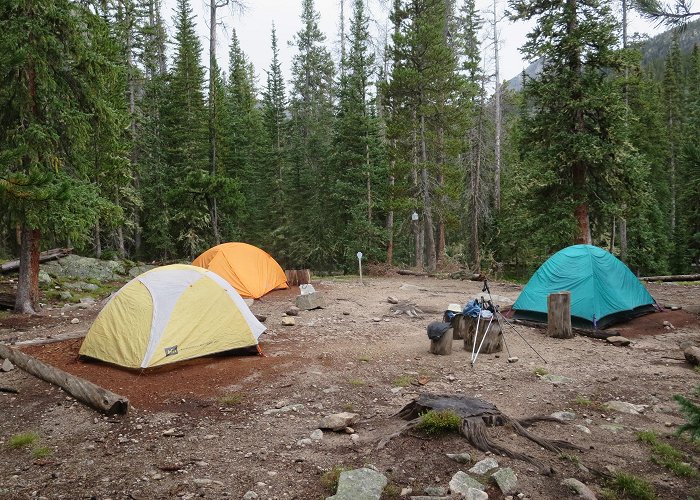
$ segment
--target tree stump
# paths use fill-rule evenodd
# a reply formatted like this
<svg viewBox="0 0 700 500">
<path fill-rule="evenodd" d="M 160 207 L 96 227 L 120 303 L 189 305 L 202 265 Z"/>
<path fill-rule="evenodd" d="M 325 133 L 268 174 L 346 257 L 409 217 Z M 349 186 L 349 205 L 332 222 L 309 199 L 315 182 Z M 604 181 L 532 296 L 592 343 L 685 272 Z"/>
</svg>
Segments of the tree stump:
<svg viewBox="0 0 700 500">
<path fill-rule="evenodd" d="M 462 340 L 466 333 L 468 328 L 468 324 L 466 319 L 461 313 L 456 313 L 450 322 L 453 330 L 453 340 Z M 447 312 L 443 317 L 443 321 L 448 322 Z"/>
<path fill-rule="evenodd" d="M 449 328 L 442 336 L 439 340 L 431 340 L 430 352 L 437 355 L 450 355 L 452 351 L 453 333 L 453 328 Z"/>
<path fill-rule="evenodd" d="M 503 336 L 501 326 L 495 315 L 489 327 L 490 318 L 482 318 L 479 322 L 479 331 L 476 333 L 477 318 L 467 317 L 465 319 L 467 327 L 464 337 L 464 350 L 471 351 L 479 349 L 479 353 L 483 353 L 487 354 L 503 351 Z M 474 336 L 476 336 L 476 346 L 474 345 L 475 341 Z M 483 345 L 479 348 L 483 339 Z"/>
<path fill-rule="evenodd" d="M 309 269 L 301 269 L 297 270 L 285 270 L 285 275 L 289 286 L 296 286 L 311 283 L 311 277 Z"/>
<path fill-rule="evenodd" d="M 571 323 L 571 309 L 570 311 L 571 295 L 569 291 L 553 293 L 548 296 L 548 317 L 547 336 L 566 339 L 573 338 L 574 334 Z"/>
</svg>

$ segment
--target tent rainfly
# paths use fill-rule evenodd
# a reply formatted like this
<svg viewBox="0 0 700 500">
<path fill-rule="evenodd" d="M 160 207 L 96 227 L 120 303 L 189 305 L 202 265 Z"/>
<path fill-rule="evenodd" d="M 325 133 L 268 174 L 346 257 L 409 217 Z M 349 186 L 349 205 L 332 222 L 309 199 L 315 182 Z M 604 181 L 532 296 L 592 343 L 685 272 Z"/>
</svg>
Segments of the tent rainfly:
<svg viewBox="0 0 700 500">
<path fill-rule="evenodd" d="M 80 355 L 98 359 L 129 368 L 148 368 L 229 350 L 257 345 L 259 336 L 267 329 L 256 318 L 234 288 L 217 274 L 198 267 L 178 264 L 155 268 L 135 278 L 121 288 L 110 300 L 100 313 L 88 332 L 80 348 Z"/>
<path fill-rule="evenodd" d="M 628 320 L 639 315 L 654 311 L 655 301 L 639 280 L 624 263 L 605 250 L 594 246 L 581 244 L 568 247 L 556 253 L 543 263 L 529 281 L 512 307 L 515 318 L 547 322 L 547 300 L 549 294 L 564 291 L 571 291 L 571 316 L 573 325 L 585 328 L 604 328 L 614 323 Z"/>
<path fill-rule="evenodd" d="M 232 285 L 242 297 L 257 299 L 269 292 L 276 289 L 288 289 L 285 273 L 275 259 L 261 249 L 245 243 L 231 242 L 215 246 L 201 254 L 193 261 L 192 265 L 208 269 L 216 273 Z"/>
</svg>

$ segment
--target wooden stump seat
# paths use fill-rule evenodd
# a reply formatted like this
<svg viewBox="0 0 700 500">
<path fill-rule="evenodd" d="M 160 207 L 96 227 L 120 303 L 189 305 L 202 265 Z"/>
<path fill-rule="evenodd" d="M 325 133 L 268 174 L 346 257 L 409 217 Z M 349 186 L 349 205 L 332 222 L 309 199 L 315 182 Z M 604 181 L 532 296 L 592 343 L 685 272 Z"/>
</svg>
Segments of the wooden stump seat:
<svg viewBox="0 0 700 500">
<path fill-rule="evenodd" d="M 431 340 L 430 348 L 430 352 L 434 354 L 441 355 L 450 355 L 452 351 L 453 333 L 453 328 L 449 328 L 442 336 L 439 340 Z"/>
<path fill-rule="evenodd" d="M 464 336 L 464 350 L 470 351 L 478 349 L 485 333 L 486 333 L 486 338 L 483 343 L 479 352 L 488 354 L 503 351 L 503 335 L 500 323 L 494 315 L 494 317 L 487 334 L 486 330 L 489 325 L 489 319 L 482 317 L 479 323 L 479 333 L 476 332 L 477 318 L 467 317 L 465 318 L 467 326 L 466 332 Z M 476 347 L 474 347 L 474 336 L 476 335 Z"/>
</svg>

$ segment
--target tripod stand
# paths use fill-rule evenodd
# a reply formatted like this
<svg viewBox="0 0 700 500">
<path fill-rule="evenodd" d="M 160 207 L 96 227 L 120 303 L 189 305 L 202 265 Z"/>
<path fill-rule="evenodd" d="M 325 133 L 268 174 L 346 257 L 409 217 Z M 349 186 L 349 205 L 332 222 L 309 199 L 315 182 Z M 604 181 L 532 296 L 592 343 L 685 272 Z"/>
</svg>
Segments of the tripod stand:
<svg viewBox="0 0 700 500">
<path fill-rule="evenodd" d="M 525 343 L 546 364 L 547 362 L 531 344 L 526 340 L 509 319 L 504 316 L 500 311 L 499 306 L 494 304 L 488 283 L 488 280 L 484 280 L 482 292 L 488 292 L 489 300 L 485 301 L 483 295 L 481 298 L 481 304 L 482 310 L 477 318 L 477 322 L 472 352 L 471 365 L 473 367 L 483 344 L 494 316 L 495 317 L 503 333 L 503 339 L 509 360 L 511 357 L 506 340 L 505 331 L 503 328 L 503 323 L 510 327 Z M 479 327 L 479 322 L 481 318 L 483 309 L 490 311 L 492 315 L 486 330 L 484 334 L 478 349 L 475 350 L 476 346 L 476 339 L 478 335 Z"/>
</svg>

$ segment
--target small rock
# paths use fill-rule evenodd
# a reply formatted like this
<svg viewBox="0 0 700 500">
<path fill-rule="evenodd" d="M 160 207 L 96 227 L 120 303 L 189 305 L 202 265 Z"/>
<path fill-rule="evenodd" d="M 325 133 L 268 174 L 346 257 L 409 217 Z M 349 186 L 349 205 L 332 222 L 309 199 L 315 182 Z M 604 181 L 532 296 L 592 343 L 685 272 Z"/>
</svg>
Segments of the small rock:
<svg viewBox="0 0 700 500">
<path fill-rule="evenodd" d="M 675 327 L 668 321 L 663 321 L 663 323 L 662 323 L 664 327 L 667 327 L 671 329 L 675 329 Z"/>
<path fill-rule="evenodd" d="M 584 483 L 574 478 L 568 478 L 563 480 L 561 484 L 568 487 L 572 490 L 579 494 L 577 495 L 587 500 L 597 500 L 595 495 L 591 489 L 587 487 Z"/>
<path fill-rule="evenodd" d="M 700 365 L 700 348 L 692 346 L 684 349 L 684 356 L 687 362 L 692 365 L 696 366 Z"/>
<path fill-rule="evenodd" d="M 614 336 L 606 338 L 607 342 L 612 344 L 616 346 L 627 346 L 631 344 L 631 340 L 627 339 L 626 337 L 620 336 Z"/>
<path fill-rule="evenodd" d="M 327 416 L 322 419 L 318 426 L 321 429 L 330 429 L 334 431 L 340 431 L 354 423 L 359 415 L 355 413 L 345 412 L 333 414 Z"/>
<path fill-rule="evenodd" d="M 243 500 L 257 500 L 259 497 L 257 493 L 251 490 L 249 490 L 242 496 Z"/>
<path fill-rule="evenodd" d="M 295 306 L 292 306 L 287 309 L 286 314 L 289 316 L 298 316 L 300 312 L 300 310 L 299 308 Z"/>
<path fill-rule="evenodd" d="M 471 463 L 472 459 L 471 455 L 469 453 L 465 452 L 464 453 L 454 454 L 449 454 L 451 453 L 446 454 L 448 458 L 449 458 L 459 463 L 463 464 L 467 464 Z"/>
<path fill-rule="evenodd" d="M 305 446 L 310 445 L 314 442 L 310 439 L 308 438 L 304 438 L 296 442 L 296 444 L 299 446 Z"/>
<path fill-rule="evenodd" d="M 591 434 L 591 432 L 589 428 L 583 425 L 579 424 L 575 425 L 575 427 L 582 432 L 586 434 Z"/>
<path fill-rule="evenodd" d="M 509 357 L 508 359 L 508 363 L 515 363 L 519 361 L 519 358 L 517 357 Z"/>
<path fill-rule="evenodd" d="M 167 437 L 168 436 L 173 436 L 176 434 L 176 430 L 175 428 L 171 428 L 164 431 L 163 431 L 162 435 Z"/>
<path fill-rule="evenodd" d="M 295 318 L 290 316 L 287 316 L 283 317 L 281 322 L 282 326 L 294 326 L 295 324 Z"/>
<path fill-rule="evenodd" d="M 388 296 L 390 297 L 387 297 L 387 302 L 391 304 L 397 304 L 399 303 L 398 299 L 392 296 Z"/>
<path fill-rule="evenodd" d="M 682 307 L 674 305 L 669 308 L 673 311 L 680 310 Z"/>
<path fill-rule="evenodd" d="M 490 476 L 495 480 L 503 494 L 507 494 L 513 491 L 517 484 L 517 477 L 511 468 L 504 468 L 499 470 Z"/>
<path fill-rule="evenodd" d="M 488 500 L 488 494 L 484 491 L 474 488 L 468 488 L 464 497 L 465 500 Z"/>
<path fill-rule="evenodd" d="M 351 435 L 350 434 L 350 438 L 353 443 L 353 444 L 357 445 L 359 443 L 360 439 L 360 438 L 359 434 L 356 433 Z"/>
<path fill-rule="evenodd" d="M 379 317 L 373 317 L 372 320 L 374 322 L 380 322 L 383 320 Z"/>
<path fill-rule="evenodd" d="M 600 428 L 616 434 L 620 431 L 624 429 L 624 426 L 617 424 L 605 424 L 600 426 Z"/>
<path fill-rule="evenodd" d="M 666 427 L 672 427 L 674 423 L 668 421 L 664 422 L 664 424 Z"/>
<path fill-rule="evenodd" d="M 547 374 L 540 377 L 544 381 L 554 384 L 561 384 L 570 383 L 574 381 L 570 378 L 564 376 L 549 374 Z"/>
<path fill-rule="evenodd" d="M 413 492 L 411 491 L 413 491 L 411 487 L 405 487 L 407 488 L 402 488 L 400 495 L 402 497 L 407 496 Z"/>
<path fill-rule="evenodd" d="M 354 434 L 355 432 L 355 430 L 351 427 L 346 427 L 344 430 L 345 433 L 348 434 Z"/>
<path fill-rule="evenodd" d="M 293 404 L 291 405 L 287 405 L 280 408 L 269 409 L 263 412 L 265 416 L 266 415 L 271 415 L 290 412 L 291 411 L 298 411 L 304 408 L 303 404 Z"/>
<path fill-rule="evenodd" d="M 76 324 L 80 323 L 80 320 L 78 318 L 75 318 L 71 319 L 70 323 L 72 324 Z"/>
<path fill-rule="evenodd" d="M 9 359 L 5 359 L 0 367 L 0 371 L 4 372 L 8 372 L 14 369 L 14 365 L 13 364 Z"/>
<path fill-rule="evenodd" d="M 472 473 L 477 474 L 483 475 L 494 469 L 498 468 L 499 466 L 498 462 L 494 459 L 489 457 L 478 462 L 472 467 L 467 471 Z"/>
<path fill-rule="evenodd" d="M 449 483 L 449 489 L 452 494 L 461 494 L 466 496 L 469 489 L 475 489 L 484 491 L 485 487 L 475 479 L 462 471 L 458 471 L 452 478 Z"/>
<path fill-rule="evenodd" d="M 193 480 L 194 484 L 201 486 L 207 486 L 212 484 L 213 480 L 206 478 L 196 478 Z"/>
<path fill-rule="evenodd" d="M 576 414 L 572 412 L 562 411 L 558 411 L 560 412 L 555 412 L 550 415 L 550 416 L 558 419 L 564 421 L 572 421 L 576 419 Z"/>
<path fill-rule="evenodd" d="M 436 497 L 445 496 L 448 494 L 448 489 L 444 487 L 440 486 L 428 486 L 424 488 L 424 490 L 425 494 L 429 496 L 438 496 Z"/>
<path fill-rule="evenodd" d="M 311 433 L 310 438 L 315 441 L 318 441 L 323 439 L 323 431 L 320 429 L 316 429 Z"/>
<path fill-rule="evenodd" d="M 636 405 L 628 402 L 613 400 L 606 403 L 605 402 L 605 406 L 613 410 L 623 413 L 637 415 L 643 412 L 647 405 Z"/>
</svg>

